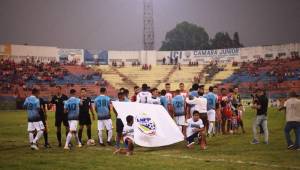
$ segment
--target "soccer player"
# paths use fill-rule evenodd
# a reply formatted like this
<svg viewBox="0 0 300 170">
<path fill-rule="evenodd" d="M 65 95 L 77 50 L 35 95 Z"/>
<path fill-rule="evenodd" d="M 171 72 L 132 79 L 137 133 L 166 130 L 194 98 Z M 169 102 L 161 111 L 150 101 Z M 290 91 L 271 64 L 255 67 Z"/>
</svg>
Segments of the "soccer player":
<svg viewBox="0 0 300 170">
<path fill-rule="evenodd" d="M 111 100 L 109 96 L 106 96 L 106 89 L 105 87 L 101 87 L 100 90 L 100 94 L 95 100 L 95 106 L 98 117 L 98 133 L 99 143 L 101 146 L 105 146 L 105 145 L 102 138 L 102 132 L 105 128 L 108 132 L 107 133 L 107 144 L 110 145 L 111 145 L 111 141 L 113 133 L 112 130 L 112 123 L 110 111 L 110 100 Z"/>
<path fill-rule="evenodd" d="M 184 103 L 185 105 L 184 97 L 180 94 L 180 90 L 176 90 L 175 94 L 177 95 L 172 99 L 173 112 L 174 112 L 175 121 L 181 132 L 182 131 L 184 130 L 183 128 L 186 122 L 185 117 L 185 107 Z"/>
<path fill-rule="evenodd" d="M 126 117 L 126 122 L 128 123 L 124 126 L 123 130 L 123 134 L 122 132 L 124 142 L 127 147 L 127 151 L 126 155 L 129 156 L 133 154 L 134 144 L 134 126 L 133 128 L 134 117 L 131 115 L 130 115 Z"/>
<path fill-rule="evenodd" d="M 32 95 L 26 98 L 26 99 L 23 105 L 27 110 L 28 118 L 28 124 L 29 140 L 31 145 L 31 149 L 36 150 L 38 150 L 37 142 L 42 135 L 43 135 L 44 125 L 41 119 L 39 112 L 40 106 L 40 102 L 38 98 L 37 97 L 39 93 L 39 90 L 35 88 L 32 91 Z M 34 132 L 37 131 L 37 133 L 35 137 L 34 136 Z"/>
<path fill-rule="evenodd" d="M 90 97 L 87 97 L 86 89 L 84 88 L 82 88 L 81 91 L 81 95 L 82 105 L 80 105 L 79 118 L 79 129 L 78 136 L 81 143 L 82 143 L 82 134 L 84 126 L 86 126 L 87 130 L 88 141 L 89 140 L 91 139 L 91 118 L 89 112 L 89 110 L 92 114 L 92 119 L 95 120 L 94 110 L 93 109 L 92 105 L 92 101 Z"/>
<path fill-rule="evenodd" d="M 137 94 L 141 91 L 140 90 L 139 86 L 135 86 L 134 89 L 134 94 L 131 98 L 132 103 L 133 102 L 136 102 L 137 98 Z"/>
<path fill-rule="evenodd" d="M 150 104 L 159 104 L 160 105 L 161 104 L 160 99 L 158 92 L 158 89 L 157 88 L 153 88 L 152 90 L 151 88 L 151 92 L 152 96 L 149 101 Z"/>
<path fill-rule="evenodd" d="M 150 100 L 152 96 L 150 92 L 148 90 L 148 86 L 147 84 L 143 84 L 142 87 L 142 91 L 138 93 L 136 102 L 141 103 L 149 103 L 149 99 Z"/>
<path fill-rule="evenodd" d="M 193 113 L 193 114 L 192 118 L 188 119 L 187 122 L 186 134 L 187 138 L 186 137 L 187 143 L 188 141 L 187 147 L 190 148 L 195 144 L 194 139 L 197 138 L 199 142 L 201 150 L 202 149 L 206 149 L 206 145 L 205 130 L 204 125 L 201 119 L 200 118 L 200 114 L 199 112 L 195 110 Z"/>
<path fill-rule="evenodd" d="M 40 102 L 39 114 L 43 123 L 44 127 L 44 134 L 43 132 L 44 139 L 44 143 L 45 141 L 44 146 L 46 148 L 51 148 L 51 147 L 48 141 L 48 135 L 47 120 L 47 116 L 46 107 L 47 103 L 43 98 L 39 98 L 38 96 L 39 94 L 35 97 L 38 97 Z"/>
<path fill-rule="evenodd" d="M 213 92 L 213 88 L 211 85 L 209 88 L 209 92 L 204 96 L 207 98 L 207 115 L 209 123 L 208 134 L 209 136 L 214 135 L 215 135 L 215 125 L 216 113 L 215 108 L 216 110 L 216 104 L 217 100 L 216 96 Z"/>
<path fill-rule="evenodd" d="M 72 138 L 72 136 L 74 136 L 77 142 L 79 148 L 83 146 L 82 145 L 79 139 L 77 131 L 78 122 L 79 114 L 79 107 L 82 103 L 82 101 L 78 98 L 76 96 L 76 91 L 75 89 L 71 89 L 70 92 L 70 97 L 66 102 L 65 100 L 64 107 L 65 111 L 67 114 L 68 121 L 70 128 L 70 130 L 67 136 L 65 145 L 64 149 L 66 150 L 70 150 L 69 144 Z"/>
<path fill-rule="evenodd" d="M 172 98 L 173 96 L 171 91 L 171 87 L 170 83 L 166 83 L 165 85 L 166 95 L 165 96 L 167 97 L 168 101 L 168 109 L 169 113 L 172 113 Z"/>
<path fill-rule="evenodd" d="M 179 86 L 180 91 L 180 95 L 182 95 L 185 99 L 188 95 L 188 93 L 185 89 L 184 83 L 180 83 Z"/>
<path fill-rule="evenodd" d="M 166 96 L 166 90 L 161 90 L 160 94 L 160 98 L 161 104 L 168 112 L 168 100 Z"/>
<path fill-rule="evenodd" d="M 48 109 L 51 109 L 52 105 L 55 105 L 56 110 L 55 111 L 55 125 L 57 129 L 56 133 L 58 142 L 58 146 L 60 147 L 62 146 L 61 137 L 61 124 L 63 123 L 64 127 L 65 125 L 66 133 L 66 137 L 69 132 L 69 126 L 68 121 L 67 114 L 64 113 L 64 103 L 67 99 L 68 101 L 68 97 L 62 93 L 62 87 L 60 86 L 56 86 L 57 94 L 58 95 L 53 96 Z"/>
</svg>

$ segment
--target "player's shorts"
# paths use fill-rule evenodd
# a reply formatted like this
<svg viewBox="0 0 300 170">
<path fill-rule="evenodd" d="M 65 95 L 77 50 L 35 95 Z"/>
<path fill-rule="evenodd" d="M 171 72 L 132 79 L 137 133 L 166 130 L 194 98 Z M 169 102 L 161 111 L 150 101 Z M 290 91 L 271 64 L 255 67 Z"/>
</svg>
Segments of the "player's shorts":
<svg viewBox="0 0 300 170">
<path fill-rule="evenodd" d="M 38 130 L 36 131 L 44 130 L 45 126 L 44 128 L 44 125 L 42 121 L 37 121 L 39 122 L 28 122 L 28 130 L 29 132 L 32 131 Z"/>
<path fill-rule="evenodd" d="M 89 113 L 88 115 L 82 116 L 79 115 L 79 125 L 91 125 L 91 119 Z"/>
<path fill-rule="evenodd" d="M 195 138 L 198 138 L 199 136 L 199 132 L 195 133 L 194 133 L 186 138 L 186 139 L 188 143 L 189 144 L 193 142 L 194 142 Z"/>
<path fill-rule="evenodd" d="M 69 120 L 68 122 L 70 131 L 77 131 L 78 124 L 78 120 Z"/>
<path fill-rule="evenodd" d="M 112 124 L 112 120 L 110 119 L 107 119 L 103 120 L 98 120 L 98 128 L 99 132 L 101 130 L 107 129 L 105 130 L 111 130 L 113 128 Z"/>
<path fill-rule="evenodd" d="M 178 126 L 182 126 L 186 125 L 186 123 L 185 116 L 183 115 L 181 116 L 176 116 L 174 117 L 175 121 Z"/>
<path fill-rule="evenodd" d="M 116 121 L 116 131 L 117 133 L 121 133 L 122 134 L 124 126 L 124 125 L 121 119 L 119 118 L 117 118 Z"/>
<path fill-rule="evenodd" d="M 55 117 L 55 126 L 57 127 L 61 126 L 61 124 L 62 122 L 65 127 L 69 127 L 68 118 L 67 119 L 67 114 L 59 115 L 56 114 Z"/>
<path fill-rule="evenodd" d="M 209 121 L 215 121 L 216 119 L 216 113 L 214 109 L 212 109 L 207 112 L 208 120 Z"/>
</svg>

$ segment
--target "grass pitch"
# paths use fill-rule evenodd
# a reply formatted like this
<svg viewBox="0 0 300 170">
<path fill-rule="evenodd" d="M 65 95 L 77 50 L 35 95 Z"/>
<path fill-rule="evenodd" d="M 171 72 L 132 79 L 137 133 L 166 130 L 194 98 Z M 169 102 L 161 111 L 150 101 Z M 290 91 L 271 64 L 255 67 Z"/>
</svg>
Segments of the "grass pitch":
<svg viewBox="0 0 300 170">
<path fill-rule="evenodd" d="M 284 137 L 283 128 L 285 123 L 284 118 L 284 114 L 274 109 L 269 109 L 269 118 L 268 122 L 270 137 L 270 145 L 263 144 L 251 145 L 252 135 L 251 125 L 252 119 L 255 114 L 253 110 L 247 109 L 244 119 L 247 134 L 217 136 L 208 139 L 208 149 L 204 151 L 199 149 L 199 145 L 191 149 L 186 149 L 184 142 L 165 147 L 157 148 L 148 148 L 136 147 L 133 156 L 129 157 L 122 155 L 113 155 L 114 147 L 86 146 L 85 144 L 83 148 L 75 148 L 70 151 L 66 151 L 57 147 L 56 136 L 54 122 L 54 113 L 48 112 L 49 136 L 49 140 L 52 148 L 46 149 L 41 146 L 39 151 L 31 151 L 28 145 L 27 124 L 27 115 L 25 111 L 0 111 L 0 169 L 33 169 L 42 170 L 77 169 L 103 169 L 107 170 L 114 169 L 215 169 L 289 169 L 300 169 L 300 151 L 287 151 Z M 97 140 L 96 125 L 97 121 L 93 121 L 92 137 Z M 39 142 L 42 146 L 44 142 L 42 137 Z M 86 139 L 86 134 L 84 129 L 83 139 Z"/>
</svg>

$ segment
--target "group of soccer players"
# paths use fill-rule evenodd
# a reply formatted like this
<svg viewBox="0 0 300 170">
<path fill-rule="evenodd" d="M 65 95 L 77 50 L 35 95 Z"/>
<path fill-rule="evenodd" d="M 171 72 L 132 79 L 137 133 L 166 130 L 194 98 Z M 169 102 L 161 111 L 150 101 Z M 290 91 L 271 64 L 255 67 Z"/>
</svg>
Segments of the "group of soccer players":
<svg viewBox="0 0 300 170">
<path fill-rule="evenodd" d="M 87 89 L 82 88 L 78 95 L 75 89 L 70 89 L 69 93 L 69 97 L 62 93 L 62 88 L 57 86 L 57 94 L 52 97 L 51 101 L 47 102 L 40 98 L 38 89 L 32 89 L 32 95 L 26 98 L 23 106 L 27 109 L 28 117 L 28 125 L 29 139 L 32 149 L 38 150 L 37 142 L 43 134 L 45 139 L 45 147 L 50 147 L 48 140 L 47 125 L 47 111 L 55 106 L 55 125 L 57 129 L 56 133 L 59 147 L 62 146 L 61 124 L 64 125 L 66 133 L 66 141 L 63 149 L 69 150 L 72 145 L 71 140 L 74 136 L 78 147 L 82 147 L 82 135 L 84 126 L 86 127 L 88 139 L 87 143 L 91 145 L 95 144 L 91 134 L 91 126 L 92 120 L 95 120 L 95 113 L 96 111 L 98 122 L 98 142 L 101 146 L 105 146 L 103 138 L 103 131 L 106 132 L 107 138 L 106 144 L 112 145 L 113 129 L 113 123 L 111 117 L 111 110 L 116 114 L 116 153 L 120 151 L 120 144 L 123 137 L 127 150 L 127 154 L 132 154 L 133 148 L 133 129 L 132 125 L 134 120 L 132 116 L 126 117 L 126 122 L 122 122 L 117 113 L 111 105 L 112 99 L 106 95 L 106 87 L 100 87 L 100 94 L 93 101 L 86 93 Z M 156 88 L 150 88 L 147 84 L 143 84 L 141 90 L 138 86 L 134 87 L 134 95 L 130 99 L 128 89 L 120 88 L 116 101 L 125 102 L 135 102 L 161 105 L 166 109 L 186 138 L 187 143 L 187 147 L 193 147 L 196 138 L 202 149 L 206 149 L 206 136 L 213 136 L 217 133 L 225 133 L 233 131 L 240 126 L 243 130 L 241 99 L 236 88 L 228 93 L 226 89 L 222 89 L 219 96 L 217 87 L 209 87 L 209 91 L 205 94 L 203 85 L 194 84 L 189 91 L 185 90 L 184 84 L 180 82 L 178 90 L 171 91 L 170 84 L 166 82 L 165 89 L 160 91 Z M 224 130 L 227 123 L 227 131 Z"/>
</svg>

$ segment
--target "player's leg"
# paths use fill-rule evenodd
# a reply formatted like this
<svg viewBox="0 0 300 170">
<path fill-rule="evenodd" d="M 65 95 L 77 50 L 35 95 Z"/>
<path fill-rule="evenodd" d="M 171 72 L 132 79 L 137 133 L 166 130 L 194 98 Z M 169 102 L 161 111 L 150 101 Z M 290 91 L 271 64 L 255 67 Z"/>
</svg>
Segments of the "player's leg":
<svg viewBox="0 0 300 170">
<path fill-rule="evenodd" d="M 89 141 L 91 138 L 91 125 L 92 124 L 86 126 L 86 127 L 88 139 Z"/>
<path fill-rule="evenodd" d="M 42 122 L 42 121 L 38 121 L 40 122 L 33 122 L 33 125 L 37 132 L 36 136 L 35 137 L 32 142 L 33 143 L 32 148 L 36 150 L 38 150 L 37 143 L 37 142 L 40 138 L 42 135 L 43 137 L 44 125 Z"/>
<path fill-rule="evenodd" d="M 111 145 L 111 141 L 113 133 L 112 130 L 112 120 L 110 119 L 106 119 L 108 120 L 104 120 L 104 124 L 106 129 L 107 129 L 107 144 L 110 145 Z"/>
<path fill-rule="evenodd" d="M 70 130 L 68 127 L 68 133 L 66 138 L 66 142 L 64 148 L 64 149 L 69 150 L 70 149 L 69 145 L 71 141 L 73 134 L 74 136 L 74 131 L 72 130 L 74 130 L 73 126 L 72 121 L 69 121 L 68 124 L 70 126 Z"/>
<path fill-rule="evenodd" d="M 78 137 L 80 142 L 82 142 L 82 136 L 84 125 L 80 122 L 78 133 Z"/>
<path fill-rule="evenodd" d="M 129 156 L 133 154 L 134 146 L 134 145 L 133 141 L 129 138 L 127 138 L 126 141 L 128 148 L 127 146 L 127 151 L 126 155 Z"/>
<path fill-rule="evenodd" d="M 201 131 L 199 133 L 199 139 L 198 137 L 199 141 L 200 147 L 202 149 L 206 149 L 207 142 L 206 139 L 205 130 Z"/>
<path fill-rule="evenodd" d="M 77 131 L 78 125 L 78 120 L 72 120 L 69 124 L 70 130 L 75 138 L 76 142 L 77 142 L 77 146 L 80 147 L 82 147 L 81 141 L 79 140 L 78 133 L 78 129 Z"/>
<path fill-rule="evenodd" d="M 123 131 L 124 125 L 121 119 L 117 118 L 116 121 L 116 133 L 117 131 L 116 140 L 116 149 L 119 150 L 120 148 L 120 141 L 122 137 L 122 133 Z"/>
<path fill-rule="evenodd" d="M 61 127 L 62 119 L 60 117 L 56 116 L 55 119 L 56 133 L 58 144 L 59 148 L 60 147 L 62 146 L 61 135 Z"/>
<path fill-rule="evenodd" d="M 30 145 L 32 145 L 34 137 L 34 134 L 35 130 L 32 122 L 28 122 L 28 127 L 27 131 L 28 129 L 29 141 Z"/>
<path fill-rule="evenodd" d="M 186 138 L 187 142 L 188 142 L 187 147 L 190 148 L 194 145 L 195 141 L 194 143 L 194 139 L 198 137 L 198 133 L 195 133 L 190 136 Z"/>
<path fill-rule="evenodd" d="M 105 125 L 104 124 L 104 120 L 98 120 L 98 142 L 101 146 L 105 146 L 103 142 L 103 136 L 102 138 L 103 134 L 104 133 L 102 133 L 104 129 Z"/>
<path fill-rule="evenodd" d="M 43 133 L 45 144 L 43 145 L 47 148 L 50 148 L 50 145 L 48 139 L 48 129 L 46 121 L 44 121 L 46 120 L 42 121 L 44 125 L 44 133 Z"/>
</svg>

